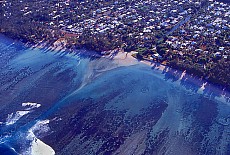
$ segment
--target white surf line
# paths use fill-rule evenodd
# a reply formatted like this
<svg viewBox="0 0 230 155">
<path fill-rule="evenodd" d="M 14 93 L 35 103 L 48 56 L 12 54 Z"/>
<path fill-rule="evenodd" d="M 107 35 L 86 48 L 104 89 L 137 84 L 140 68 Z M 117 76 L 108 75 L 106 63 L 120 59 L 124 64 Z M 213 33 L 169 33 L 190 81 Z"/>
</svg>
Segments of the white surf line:
<svg viewBox="0 0 230 155">
<path fill-rule="evenodd" d="M 24 110 L 32 110 L 32 109 L 41 107 L 41 104 L 40 104 L 33 102 L 35 103 L 31 102 L 25 102 L 27 103 L 22 103 L 23 108 L 24 107 L 29 107 Z"/>
<path fill-rule="evenodd" d="M 29 113 L 31 112 L 29 111 L 25 110 L 27 111 L 18 111 L 15 113 L 8 114 L 8 116 L 6 120 L 6 123 L 4 124 L 8 125 L 12 125 L 16 123 L 20 118 Z"/>
<path fill-rule="evenodd" d="M 33 108 L 38 108 L 42 105 L 41 104 L 30 102 L 25 102 L 27 103 L 22 103 L 22 107 L 23 107 L 27 108 L 25 110 L 21 110 L 17 111 L 14 113 L 8 114 L 7 118 L 6 119 L 5 125 L 12 125 L 16 123 L 19 119 L 25 115 L 29 114 L 30 112 L 31 114 L 31 110 L 35 109 Z M 5 124 L 2 122 L 0 122 L 0 124 Z"/>
</svg>

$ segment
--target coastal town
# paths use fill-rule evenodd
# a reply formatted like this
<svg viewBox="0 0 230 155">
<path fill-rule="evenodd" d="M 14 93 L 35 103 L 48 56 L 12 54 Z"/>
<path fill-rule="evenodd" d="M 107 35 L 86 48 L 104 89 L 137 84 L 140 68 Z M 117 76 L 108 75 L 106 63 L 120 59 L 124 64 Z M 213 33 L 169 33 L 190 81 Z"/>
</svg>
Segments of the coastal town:
<svg viewBox="0 0 230 155">
<path fill-rule="evenodd" d="M 45 42 L 52 46 L 56 46 L 57 41 L 64 47 L 70 50 L 85 48 L 96 51 L 103 55 L 108 55 L 114 50 L 118 50 L 122 49 L 126 52 L 134 52 L 133 57 L 142 60 L 160 63 L 167 66 L 187 72 L 207 81 L 230 90 L 230 7 L 229 3 L 223 1 L 207 0 L 179 0 L 175 1 L 161 0 L 154 1 L 150 0 L 143 1 L 141 0 L 93 0 L 82 1 L 64 0 L 38 0 L 34 1 L 26 0 L 18 0 L 14 2 L 8 0 L 0 1 L 0 13 L 0 32 L 13 38 L 21 40 L 22 42 L 37 43 Z"/>
</svg>

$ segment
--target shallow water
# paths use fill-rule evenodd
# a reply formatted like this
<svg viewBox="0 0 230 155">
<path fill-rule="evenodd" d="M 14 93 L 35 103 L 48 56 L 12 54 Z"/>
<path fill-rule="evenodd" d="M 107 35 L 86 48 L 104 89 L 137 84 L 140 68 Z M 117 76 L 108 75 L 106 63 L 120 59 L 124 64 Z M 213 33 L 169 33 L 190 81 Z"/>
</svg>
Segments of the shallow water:
<svg viewBox="0 0 230 155">
<path fill-rule="evenodd" d="M 205 89 L 203 94 L 196 93 L 202 84 L 193 80 L 179 80 L 169 73 L 164 74 L 147 66 L 140 64 L 123 67 L 110 60 L 103 58 L 94 60 L 75 53 L 69 54 L 59 53 L 46 50 L 30 49 L 5 37 L 0 35 L 0 112 L 0 154 L 9 154 L 13 153 L 28 154 L 32 140 L 30 135 L 32 130 L 34 135 L 52 147 L 57 154 L 135 154 L 230 154 L 230 108 L 229 103 L 216 100 L 221 91 L 210 87 Z M 22 103 L 32 103 L 39 106 L 29 107 Z M 45 125 L 39 122 L 48 120 L 49 123 Z"/>
</svg>

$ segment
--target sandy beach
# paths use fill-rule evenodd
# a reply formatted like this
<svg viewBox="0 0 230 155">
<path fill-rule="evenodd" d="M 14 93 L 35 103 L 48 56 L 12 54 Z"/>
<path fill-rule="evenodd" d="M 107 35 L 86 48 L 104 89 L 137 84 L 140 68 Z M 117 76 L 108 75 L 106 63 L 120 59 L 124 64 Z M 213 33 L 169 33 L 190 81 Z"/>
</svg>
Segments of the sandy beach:
<svg viewBox="0 0 230 155">
<path fill-rule="evenodd" d="M 225 94 L 210 87 L 210 84 L 206 83 L 199 78 L 188 73 L 171 68 L 150 60 L 141 61 L 135 58 L 135 52 L 127 52 L 120 50 L 109 51 L 101 57 L 97 56 L 94 57 L 94 52 L 83 49 L 74 51 L 62 51 L 50 50 L 48 45 L 45 49 L 31 49 L 24 48 L 17 56 L 13 57 L 15 52 L 10 50 L 11 54 L 3 60 L 8 63 L 6 69 L 0 72 L 7 78 L 6 85 L 11 85 L 12 81 L 17 80 L 16 84 L 12 86 L 8 92 L 0 91 L 9 98 L 13 98 L 12 101 L 4 98 L 3 102 L 7 106 L 13 107 L 6 111 L 2 107 L 3 119 L 3 124 L 0 123 L 6 133 L 2 139 L 3 142 L 7 141 L 8 145 L 3 144 L 3 148 L 8 148 L 13 147 L 17 152 L 30 155 L 76 154 L 110 154 L 106 150 L 113 149 L 114 154 L 140 154 L 149 150 L 149 148 L 154 151 L 156 145 L 161 139 L 165 140 L 156 151 L 164 153 L 166 147 L 168 152 L 184 154 L 188 154 L 197 147 L 195 144 L 203 144 L 203 140 L 210 139 L 213 143 L 206 142 L 202 150 L 208 151 L 217 146 L 222 151 L 216 150 L 225 155 L 228 141 L 227 136 L 229 124 L 229 106 L 223 103 L 229 95 L 229 92 Z M 8 113 L 12 119 L 16 113 L 21 114 L 22 110 L 32 111 L 14 124 L 7 126 L 6 121 Z M 17 77 L 18 73 L 27 73 L 23 68 L 28 68 L 29 75 L 21 79 Z M 223 126 L 223 132 L 216 132 L 216 129 Z M 189 143 L 185 147 L 181 148 L 181 143 Z M 224 137 L 216 142 L 215 137 Z M 204 138 L 197 140 L 204 132 Z M 190 139 L 196 139 L 191 142 Z M 64 131 L 62 127 L 66 127 Z M 145 143 L 151 141 L 150 144 Z"/>
<path fill-rule="evenodd" d="M 122 66 L 128 66 L 138 64 L 138 60 L 133 57 L 132 54 L 134 54 L 134 52 L 127 52 L 121 51 L 117 53 L 113 58 L 113 60 L 117 63 Z M 112 57 L 110 56 L 109 56 L 107 57 Z"/>
<path fill-rule="evenodd" d="M 212 91 L 210 90 L 215 90 L 215 92 L 218 92 L 218 97 L 215 99 L 227 102 L 230 104 L 230 95 L 225 94 L 226 92 L 220 89 L 215 86 L 204 81 L 193 75 L 186 74 L 186 70 L 182 72 L 183 71 L 176 70 L 169 67 L 156 62 L 144 60 L 139 61 L 131 55 L 136 54 L 136 51 L 126 52 L 122 49 L 117 49 L 109 52 L 111 54 L 102 56 L 103 57 L 107 59 L 113 60 L 115 64 L 112 66 L 108 66 L 104 71 L 113 69 L 120 66 L 127 66 L 136 65 L 141 62 L 142 63 L 147 65 L 159 71 L 164 74 L 167 73 L 171 74 L 177 78 L 176 83 L 179 84 L 183 81 L 188 81 L 194 84 L 195 85 L 199 86 L 199 88 L 196 93 L 203 94 L 207 92 L 209 96 Z M 48 49 L 50 49 L 53 51 L 65 51 L 65 48 L 63 48 L 63 45 L 65 45 L 65 41 L 60 39 L 55 42 L 53 46 L 48 47 Z M 45 47 L 47 43 L 45 42 L 38 45 L 35 45 L 34 48 L 36 48 L 40 49 Z M 93 64 L 91 65 L 98 65 L 99 60 Z M 100 67 L 100 62 L 99 65 Z"/>
<path fill-rule="evenodd" d="M 167 73 L 172 74 L 172 75 L 177 77 L 177 80 L 173 83 L 180 85 L 182 81 L 188 81 L 193 84 L 199 86 L 198 91 L 197 89 L 196 93 L 205 95 L 211 98 L 213 94 L 214 93 L 218 94 L 214 97 L 215 99 L 216 100 L 227 104 L 230 105 L 230 94 L 227 92 L 223 90 L 222 90 L 215 86 L 192 75 L 187 74 L 186 71 L 186 70 L 182 72 L 183 71 L 176 70 L 158 63 L 145 60 L 138 61 L 137 59 L 132 56 L 136 52 L 125 52 L 121 50 L 113 57 L 113 60 L 121 66 L 128 66 L 137 64 L 140 62 L 149 66 L 159 71 L 164 74 Z M 107 57 L 111 57 L 111 53 L 109 56 L 105 56 Z M 189 90 L 186 88 L 185 88 L 185 89 Z"/>
<path fill-rule="evenodd" d="M 166 66 L 159 64 L 155 62 L 152 62 L 145 60 L 138 61 L 137 59 L 132 56 L 132 55 L 138 53 L 134 51 L 129 52 L 125 52 L 122 50 L 120 50 L 113 58 L 113 60 L 119 64 L 119 65 L 126 66 L 134 65 L 139 63 L 140 62 L 147 65 L 153 67 L 154 65 L 155 69 L 163 71 L 165 70 Z M 111 58 L 113 54 L 112 52 L 109 56 L 104 56 L 107 58 Z"/>
</svg>

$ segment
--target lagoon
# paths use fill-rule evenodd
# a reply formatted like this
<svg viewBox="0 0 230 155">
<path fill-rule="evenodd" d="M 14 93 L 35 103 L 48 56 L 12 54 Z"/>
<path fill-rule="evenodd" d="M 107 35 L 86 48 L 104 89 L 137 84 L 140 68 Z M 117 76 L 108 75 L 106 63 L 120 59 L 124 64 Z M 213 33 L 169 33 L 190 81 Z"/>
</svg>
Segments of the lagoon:
<svg viewBox="0 0 230 155">
<path fill-rule="evenodd" d="M 0 36 L 0 123 L 0 154 L 32 154 L 37 141 L 51 153 L 62 154 L 159 154 L 230 154 L 230 115 L 229 92 L 224 92 L 215 87 L 210 85 L 201 90 L 202 82 L 187 76 L 181 79 L 174 75 L 175 71 L 163 72 L 139 62 L 124 65 L 108 58 L 95 58 L 83 55 L 84 50 L 73 53 L 51 51 L 47 49 L 29 48 L 4 36 Z"/>
</svg>

